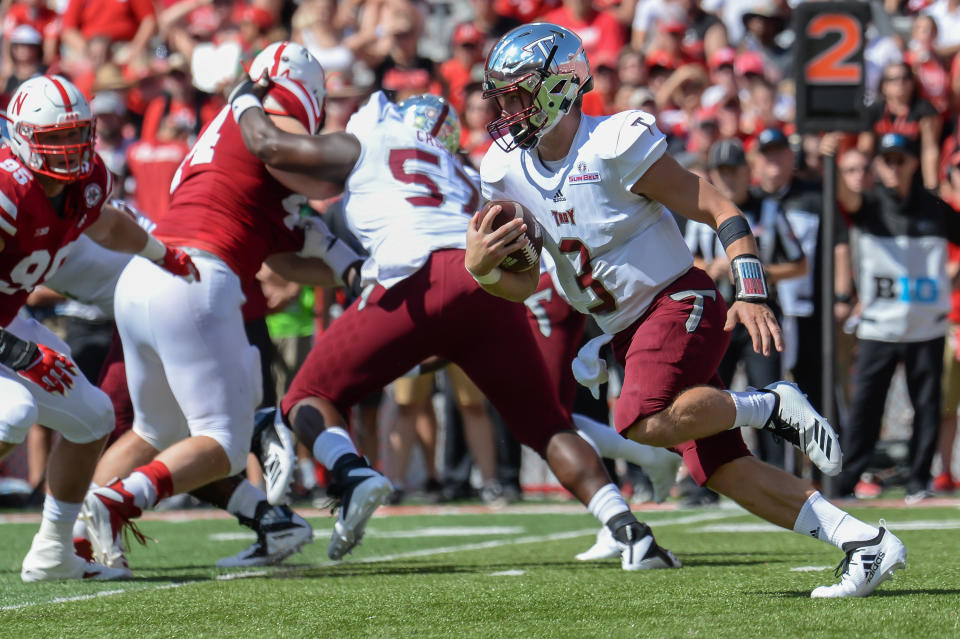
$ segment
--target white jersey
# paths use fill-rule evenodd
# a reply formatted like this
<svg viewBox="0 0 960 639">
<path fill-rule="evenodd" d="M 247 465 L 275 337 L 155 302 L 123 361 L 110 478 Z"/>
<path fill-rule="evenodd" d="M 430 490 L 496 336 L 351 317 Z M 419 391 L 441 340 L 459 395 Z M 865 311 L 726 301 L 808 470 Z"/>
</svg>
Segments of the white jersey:
<svg viewBox="0 0 960 639">
<path fill-rule="evenodd" d="M 396 106 L 381 92 L 376 92 L 349 121 L 345 131 L 357 137 L 361 145 L 361 154 L 345 185 L 343 205 L 347 225 L 369 255 L 362 268 L 363 284 L 376 282 L 388 288 L 416 272 L 424 265 L 433 251 L 446 248 L 465 248 L 467 224 L 479 205 L 479 189 L 459 161 L 433 137 L 404 123 Z"/>
<path fill-rule="evenodd" d="M 606 117 L 583 116 L 569 153 L 558 168 L 547 168 L 536 153 L 521 149 L 508 153 L 492 144 L 481 164 L 482 191 L 485 198 L 515 200 L 527 207 L 544 227 L 544 247 L 556 262 L 556 277 L 564 296 L 576 310 L 593 315 L 601 329 L 612 334 L 629 327 L 648 307 L 657 293 L 690 268 L 694 261 L 673 218 L 661 203 L 632 193 L 629 189 L 666 150 L 666 139 L 656 126 L 654 116 L 640 111 L 629 111 Z"/>
</svg>

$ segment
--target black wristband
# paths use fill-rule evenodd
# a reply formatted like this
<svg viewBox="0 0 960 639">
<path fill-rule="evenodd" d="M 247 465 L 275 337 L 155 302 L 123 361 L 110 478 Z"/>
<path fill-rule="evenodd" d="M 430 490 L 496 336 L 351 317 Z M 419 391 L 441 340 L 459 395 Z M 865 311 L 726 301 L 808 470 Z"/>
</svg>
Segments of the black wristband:
<svg viewBox="0 0 960 639">
<path fill-rule="evenodd" d="M 726 251 L 732 243 L 741 238 L 752 234 L 748 221 L 741 215 L 737 215 L 727 219 L 718 226 L 717 230 L 717 234 L 722 246 Z"/>
<path fill-rule="evenodd" d="M 735 291 L 735 300 L 756 303 L 766 303 L 768 299 L 768 291 L 762 263 L 756 255 L 742 254 L 733 258 L 730 263 L 734 279 Z"/>
<path fill-rule="evenodd" d="M 40 355 L 38 347 L 35 343 L 25 340 L 19 338 L 8 331 L 0 328 L 0 364 L 3 364 L 16 371 L 22 370 L 28 366 Z"/>
<path fill-rule="evenodd" d="M 838 293 L 834 295 L 834 303 L 851 304 L 853 299 L 851 294 L 844 294 Z"/>
</svg>

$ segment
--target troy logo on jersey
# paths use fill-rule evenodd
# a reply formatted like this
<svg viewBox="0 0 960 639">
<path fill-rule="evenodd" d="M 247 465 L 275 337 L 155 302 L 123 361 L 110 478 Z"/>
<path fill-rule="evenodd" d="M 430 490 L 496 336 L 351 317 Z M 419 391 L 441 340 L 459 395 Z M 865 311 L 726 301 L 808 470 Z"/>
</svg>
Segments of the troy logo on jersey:
<svg viewBox="0 0 960 639">
<path fill-rule="evenodd" d="M 574 209 L 570 209 L 562 211 L 551 210 L 551 212 L 557 225 L 565 224 L 576 225 L 574 214 Z"/>
</svg>

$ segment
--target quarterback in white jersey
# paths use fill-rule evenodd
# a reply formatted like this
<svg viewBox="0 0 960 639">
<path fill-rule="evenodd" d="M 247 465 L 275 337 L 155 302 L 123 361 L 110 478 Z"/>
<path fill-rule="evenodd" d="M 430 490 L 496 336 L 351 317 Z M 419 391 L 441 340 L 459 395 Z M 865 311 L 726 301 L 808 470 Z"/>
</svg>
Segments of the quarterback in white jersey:
<svg viewBox="0 0 960 639">
<path fill-rule="evenodd" d="M 783 350 L 780 329 L 766 302 L 766 283 L 755 240 L 740 210 L 706 181 L 683 169 L 665 151 L 665 141 L 652 116 L 636 110 L 598 119 L 580 111 L 581 96 L 593 86 L 589 64 L 578 36 L 557 24 L 537 23 L 520 26 L 503 36 L 487 56 L 483 96 L 496 99 L 502 116 L 487 126 L 495 141 L 481 165 L 482 189 L 485 197 L 515 200 L 526 206 L 545 228 L 545 246 L 557 263 L 560 284 L 573 305 L 595 315 L 626 374 L 615 412 L 616 427 L 630 439 L 673 448 L 683 456 L 693 478 L 776 524 L 833 543 L 848 553 L 841 583 L 814 590 L 813 597 L 866 596 L 905 562 L 906 550 L 892 534 L 853 519 L 822 498 L 808 483 L 753 458 L 744 445 L 738 426 L 772 430 L 797 445 L 828 475 L 838 474 L 842 461 L 836 434 L 794 385 L 779 381 L 761 391 L 725 392 L 716 370 L 729 341 L 729 331 L 738 321 L 745 324 L 758 351 Z M 692 265 L 691 255 L 664 208 L 714 227 L 731 261 L 737 299 L 728 312 L 710 277 Z M 489 249 L 490 227 L 475 217 L 467 236 L 466 266 L 490 294 L 521 301 L 536 288 L 532 277 L 499 270 L 500 255 Z M 860 556 L 883 551 L 884 559 L 876 570 L 863 571 Z"/>
<path fill-rule="evenodd" d="M 559 400 L 528 324 L 524 307 L 483 293 L 464 267 L 466 231 L 479 200 L 453 152 L 459 144 L 459 124 L 446 102 L 434 96 L 416 96 L 395 107 L 377 92 L 350 122 L 345 133 L 311 138 L 286 134 L 269 123 L 251 88 L 232 101 L 247 147 L 270 166 L 328 182 L 344 183 L 346 221 L 371 255 L 362 272 L 371 285 L 316 342 L 282 402 L 283 413 L 297 434 L 313 444 L 315 457 L 333 472 L 338 491 L 351 490 L 327 555 L 338 560 L 359 541 L 371 513 L 387 496 L 374 471 L 364 466 L 343 426 L 348 408 L 434 354 L 460 366 L 498 410 L 516 438 L 543 456 L 559 480 L 611 531 L 625 570 L 680 567 L 673 555 L 657 545 L 649 528 L 635 519 L 587 439 L 579 437 Z M 500 238 L 524 228 L 515 221 L 501 227 Z M 530 277 L 538 279 L 539 269 L 533 268 Z"/>
</svg>

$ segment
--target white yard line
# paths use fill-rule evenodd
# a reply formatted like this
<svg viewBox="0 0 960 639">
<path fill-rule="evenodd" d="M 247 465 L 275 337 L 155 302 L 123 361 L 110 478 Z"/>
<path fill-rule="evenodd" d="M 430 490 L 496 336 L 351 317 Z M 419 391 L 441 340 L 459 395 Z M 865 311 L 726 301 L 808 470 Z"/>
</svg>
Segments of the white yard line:
<svg viewBox="0 0 960 639">
<path fill-rule="evenodd" d="M 291 575 L 307 570 L 351 563 L 373 563 L 467 551 L 493 548 L 514 545 L 545 542 L 594 535 L 598 529 L 594 527 L 545 535 L 529 536 L 450 546 L 446 546 L 364 558 L 349 562 L 329 561 L 311 565 L 286 568 L 282 566 L 268 570 L 255 570 L 218 575 L 214 580 L 200 580 L 176 582 L 149 587 L 134 587 L 123 589 L 107 590 L 89 594 L 69 597 L 60 597 L 46 601 L 34 601 L 0 607 L 0 611 L 12 611 L 44 605 L 66 603 L 102 598 L 126 593 L 147 592 L 158 590 L 172 589 L 215 581 L 227 581 L 271 575 L 276 576 Z M 739 512 L 707 512 L 657 521 L 647 521 L 657 527 L 687 524 L 738 516 Z"/>
</svg>

